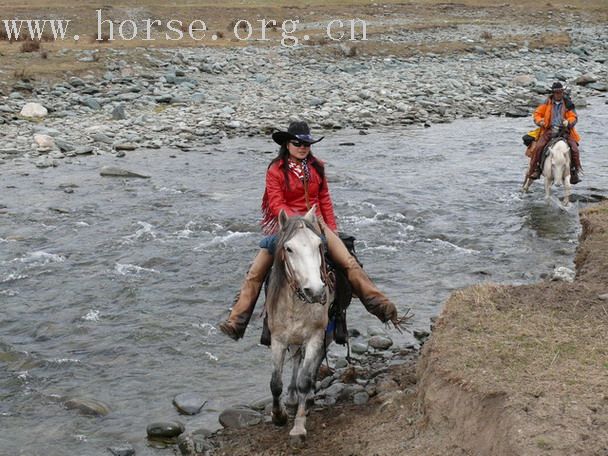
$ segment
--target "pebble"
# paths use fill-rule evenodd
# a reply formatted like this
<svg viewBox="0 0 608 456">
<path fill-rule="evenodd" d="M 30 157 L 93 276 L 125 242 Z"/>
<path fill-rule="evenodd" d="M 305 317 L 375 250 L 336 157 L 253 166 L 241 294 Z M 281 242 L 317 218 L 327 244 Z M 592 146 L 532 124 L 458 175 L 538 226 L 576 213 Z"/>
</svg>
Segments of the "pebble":
<svg viewBox="0 0 608 456">
<path fill-rule="evenodd" d="M 113 456 L 134 456 L 135 454 L 135 450 L 132 446 L 128 445 L 123 445 L 125 446 L 109 447 L 108 449 Z"/>
<path fill-rule="evenodd" d="M 369 340 L 369 345 L 373 348 L 380 350 L 386 350 L 392 346 L 393 345 L 393 341 L 389 337 L 377 335 L 372 337 Z"/>
<path fill-rule="evenodd" d="M 188 415 L 195 415 L 199 413 L 207 401 L 204 399 L 198 393 L 189 392 L 176 395 L 173 400 L 174 405 L 180 413 Z"/>
<path fill-rule="evenodd" d="M 242 406 L 237 406 L 226 409 L 219 415 L 219 421 L 222 426 L 226 428 L 240 428 L 252 426 L 261 423 L 263 420 L 263 415 L 260 413 L 250 408 Z"/>
<path fill-rule="evenodd" d="M 366 404 L 369 400 L 369 394 L 365 391 L 364 391 L 356 393 L 353 397 L 353 403 L 356 405 L 361 405 Z"/>
<path fill-rule="evenodd" d="M 94 399 L 84 398 L 73 398 L 66 401 L 65 405 L 67 409 L 80 411 L 79 412 L 84 415 L 101 416 L 107 416 L 111 411 L 109 406 L 102 402 Z"/>
<path fill-rule="evenodd" d="M 575 272 L 569 268 L 563 267 L 557 267 L 553 272 L 551 278 L 552 281 L 561 281 L 570 283 L 574 281 L 575 277 Z"/>
</svg>

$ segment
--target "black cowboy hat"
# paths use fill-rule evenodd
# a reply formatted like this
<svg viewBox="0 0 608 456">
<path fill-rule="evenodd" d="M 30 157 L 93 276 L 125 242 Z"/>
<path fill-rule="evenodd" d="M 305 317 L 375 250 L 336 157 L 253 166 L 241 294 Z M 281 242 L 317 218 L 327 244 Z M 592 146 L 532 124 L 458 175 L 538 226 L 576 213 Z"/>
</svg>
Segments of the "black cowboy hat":
<svg viewBox="0 0 608 456">
<path fill-rule="evenodd" d="M 325 137 L 321 137 L 317 139 L 313 138 L 310 133 L 310 129 L 307 123 L 303 121 L 295 121 L 290 123 L 287 131 L 277 131 L 272 134 L 272 139 L 278 144 L 282 145 L 291 140 L 297 140 L 309 144 L 313 144 L 320 141 Z"/>
<path fill-rule="evenodd" d="M 554 82 L 551 87 L 551 91 L 553 92 L 562 90 L 563 92 L 564 88 L 564 87 L 561 82 L 557 81 L 559 82 Z"/>
</svg>

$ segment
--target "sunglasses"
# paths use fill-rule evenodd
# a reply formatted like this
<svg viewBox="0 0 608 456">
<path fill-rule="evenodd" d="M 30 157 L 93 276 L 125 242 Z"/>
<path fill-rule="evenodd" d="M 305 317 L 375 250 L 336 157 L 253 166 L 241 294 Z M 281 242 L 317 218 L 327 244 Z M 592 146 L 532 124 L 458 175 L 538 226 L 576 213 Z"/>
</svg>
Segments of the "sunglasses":
<svg viewBox="0 0 608 456">
<path fill-rule="evenodd" d="M 311 146 L 311 144 L 305 142 L 297 141 L 290 141 L 290 144 L 294 146 L 295 147 L 307 147 L 307 148 Z"/>
</svg>

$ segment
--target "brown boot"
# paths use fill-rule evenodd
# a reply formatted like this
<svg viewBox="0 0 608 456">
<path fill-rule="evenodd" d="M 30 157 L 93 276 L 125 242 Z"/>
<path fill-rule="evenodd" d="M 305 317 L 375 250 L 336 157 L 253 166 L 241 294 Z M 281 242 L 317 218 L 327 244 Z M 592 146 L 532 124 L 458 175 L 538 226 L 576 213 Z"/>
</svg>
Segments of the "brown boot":
<svg viewBox="0 0 608 456">
<path fill-rule="evenodd" d="M 242 338 L 244 334 L 251 317 L 263 284 L 267 274 L 271 267 L 273 262 L 273 257 L 267 249 L 261 249 L 255 258 L 247 273 L 240 290 L 237 294 L 230 314 L 227 320 L 223 322 L 219 325 L 219 329 L 226 335 L 235 340 Z"/>
<path fill-rule="evenodd" d="M 530 162 L 530 165 L 528 173 L 528 178 L 534 180 L 539 179 L 540 175 L 540 154 L 542 151 L 539 152 L 537 148 Z"/>
<path fill-rule="evenodd" d="M 396 307 L 373 283 L 361 267 L 357 261 L 349 252 L 337 235 L 329 228 L 325 228 L 325 234 L 328 244 L 329 253 L 332 259 L 343 268 L 346 273 L 350 284 L 354 292 L 359 298 L 368 312 L 374 315 L 383 322 L 391 321 L 395 324 L 398 320 L 398 316 Z"/>
<path fill-rule="evenodd" d="M 580 154 L 579 150 L 578 145 L 573 139 L 569 138 L 568 141 L 571 153 L 571 161 L 572 165 L 571 170 L 571 184 L 576 184 L 581 182 L 580 174 L 582 174 L 582 168 L 580 160 Z"/>
</svg>

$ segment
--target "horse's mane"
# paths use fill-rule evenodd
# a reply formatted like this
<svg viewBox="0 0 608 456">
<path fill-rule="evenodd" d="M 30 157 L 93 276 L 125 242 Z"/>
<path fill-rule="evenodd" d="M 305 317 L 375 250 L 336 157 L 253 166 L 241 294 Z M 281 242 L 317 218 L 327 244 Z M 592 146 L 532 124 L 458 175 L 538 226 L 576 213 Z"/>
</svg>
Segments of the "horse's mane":
<svg viewBox="0 0 608 456">
<path fill-rule="evenodd" d="M 288 218 L 279 231 L 273 265 L 269 280 L 267 296 L 266 297 L 266 310 L 271 312 L 275 309 L 278 302 L 281 291 L 287 284 L 287 280 L 283 250 L 285 243 L 292 238 L 299 229 L 303 228 L 307 228 L 320 237 L 323 236 L 317 223 L 311 223 L 301 216 L 294 216 Z"/>
</svg>

